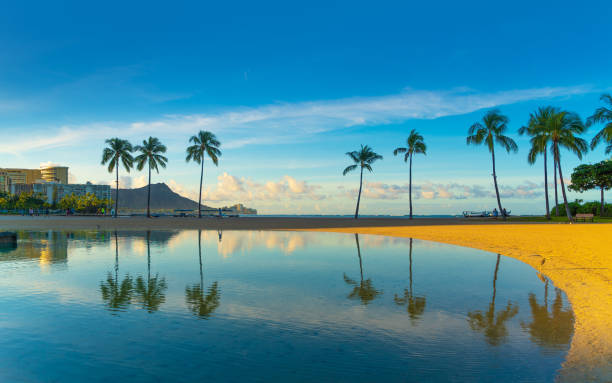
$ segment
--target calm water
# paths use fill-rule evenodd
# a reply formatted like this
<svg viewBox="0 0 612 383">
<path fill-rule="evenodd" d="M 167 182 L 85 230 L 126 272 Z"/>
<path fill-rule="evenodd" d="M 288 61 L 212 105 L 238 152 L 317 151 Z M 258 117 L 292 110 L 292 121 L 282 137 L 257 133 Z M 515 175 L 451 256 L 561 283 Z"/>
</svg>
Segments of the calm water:
<svg viewBox="0 0 612 383">
<path fill-rule="evenodd" d="M 529 267 L 517 261 L 486 252 L 416 240 L 326 233 L 181 231 L 173 232 L 20 232 L 17 247 L 0 248 L 0 382 L 167 381 L 347 381 L 482 382 L 553 381 L 569 347 L 573 329 L 573 314 L 564 294 Z"/>
</svg>

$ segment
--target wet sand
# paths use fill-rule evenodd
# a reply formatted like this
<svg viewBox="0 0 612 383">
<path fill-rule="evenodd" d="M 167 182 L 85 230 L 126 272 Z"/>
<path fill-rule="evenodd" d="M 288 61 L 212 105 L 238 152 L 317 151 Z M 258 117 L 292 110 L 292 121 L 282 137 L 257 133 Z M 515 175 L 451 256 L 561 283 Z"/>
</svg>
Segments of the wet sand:
<svg viewBox="0 0 612 383">
<path fill-rule="evenodd" d="M 281 218 L 261 217 L 227 218 L 152 218 L 136 217 L 115 219 L 108 217 L 36 217 L 6 216 L 0 218 L 0 229 L 49 229 L 60 230 L 105 229 L 109 230 L 184 229 L 263 230 L 300 230 L 357 233 L 407 237 L 475 248 L 516 258 L 530 265 L 567 294 L 575 313 L 575 330 L 570 350 L 558 379 L 564 382 L 612 382 L 612 224 L 601 224 L 507 223 L 500 220 L 484 219 L 443 218 L 421 219 L 367 218 L 356 220 L 348 218 Z"/>
</svg>

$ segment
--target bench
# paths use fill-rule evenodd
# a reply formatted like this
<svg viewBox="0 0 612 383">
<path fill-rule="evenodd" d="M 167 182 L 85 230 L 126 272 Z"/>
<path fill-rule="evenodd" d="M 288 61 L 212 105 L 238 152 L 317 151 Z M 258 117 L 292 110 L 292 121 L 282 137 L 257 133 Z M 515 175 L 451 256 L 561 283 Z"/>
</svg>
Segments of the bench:
<svg viewBox="0 0 612 383">
<path fill-rule="evenodd" d="M 586 222 L 588 218 L 592 223 L 594 220 L 594 214 L 588 213 L 579 213 L 575 215 L 574 219 L 577 221 L 581 220 L 584 222 Z"/>
</svg>

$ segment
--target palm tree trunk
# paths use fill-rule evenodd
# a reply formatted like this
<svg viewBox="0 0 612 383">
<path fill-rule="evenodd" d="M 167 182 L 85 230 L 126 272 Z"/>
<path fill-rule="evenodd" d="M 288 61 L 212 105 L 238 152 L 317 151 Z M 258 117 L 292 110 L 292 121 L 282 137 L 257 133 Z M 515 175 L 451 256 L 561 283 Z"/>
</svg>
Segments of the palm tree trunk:
<svg viewBox="0 0 612 383">
<path fill-rule="evenodd" d="M 358 219 L 359 208 L 360 202 L 360 198 L 362 190 L 363 171 L 363 166 L 361 167 L 360 178 L 360 185 L 358 194 L 358 198 L 356 207 L 355 216 L 355 217 L 353 218 Z"/>
<path fill-rule="evenodd" d="M 115 209 L 114 216 L 116 219 L 118 212 L 118 198 L 119 182 L 118 169 L 119 165 L 119 161 L 117 159 L 116 168 L 116 190 Z"/>
<path fill-rule="evenodd" d="M 409 219 L 412 219 L 413 217 L 412 195 L 412 153 L 410 154 L 409 169 L 409 198 L 410 212 Z"/>
<path fill-rule="evenodd" d="M 150 231 L 147 231 L 146 242 L 147 240 L 147 268 L 148 272 L 147 279 L 147 288 L 149 288 L 150 284 L 149 285 L 150 277 L 150 268 L 151 264 L 150 249 Z"/>
<path fill-rule="evenodd" d="M 546 217 L 549 221 L 551 219 L 549 205 L 548 181 L 547 170 L 547 147 L 545 144 L 544 153 L 544 170 L 545 188 L 545 192 L 546 212 Z"/>
<path fill-rule="evenodd" d="M 199 260 L 200 280 L 202 288 L 203 290 L 203 274 L 202 261 L 201 242 L 201 230 L 198 230 L 198 244 Z"/>
<path fill-rule="evenodd" d="M 491 307 L 495 308 L 494 307 L 495 305 L 496 293 L 496 284 L 498 275 L 500 260 L 500 254 L 497 254 L 497 259 L 494 273 L 493 286 L 493 291 Z"/>
<path fill-rule="evenodd" d="M 118 270 L 119 266 L 118 264 L 119 260 L 118 255 L 118 247 L 117 232 L 116 230 L 114 231 L 115 243 L 116 254 L 115 261 L 115 279 L 117 282 L 118 278 Z"/>
<path fill-rule="evenodd" d="M 555 194 L 555 216 L 559 216 L 558 209 L 559 204 L 558 199 L 557 173 L 556 156 L 555 157 L 553 160 L 554 164 L 554 174 Z"/>
<path fill-rule="evenodd" d="M 198 218 L 201 218 L 201 205 L 202 196 L 203 176 L 203 172 L 204 160 L 204 156 L 202 153 L 201 164 L 201 170 L 200 187 L 199 192 L 198 211 Z"/>
<path fill-rule="evenodd" d="M 150 218 L 150 196 L 151 178 L 151 166 L 149 162 L 149 166 L 148 183 L 148 191 L 147 210 L 147 217 Z"/>
<path fill-rule="evenodd" d="M 563 177 L 562 175 L 562 171 L 560 163 L 560 155 L 557 143 L 555 149 L 555 153 L 557 160 L 557 165 L 561 187 L 563 197 L 567 216 L 570 223 L 573 223 L 573 221 L 569 207 L 566 194 Z"/>
<path fill-rule="evenodd" d="M 360 273 L 361 283 L 363 283 L 363 277 L 362 264 L 362 260 L 360 250 L 359 240 L 358 235 L 359 234 L 355 233 L 355 238 L 357 247 L 360 270 Z"/>
<path fill-rule="evenodd" d="M 602 186 L 600 187 L 601 201 L 601 207 L 600 216 L 603 217 L 604 215 L 604 187 Z"/>
<path fill-rule="evenodd" d="M 494 184 L 496 195 L 499 211 L 505 221 L 506 217 L 506 216 L 503 211 L 500 199 L 499 191 L 497 181 L 495 163 L 495 158 L 494 149 L 492 146 L 491 150 L 492 158 L 492 165 Z"/>
<path fill-rule="evenodd" d="M 413 287 L 412 268 L 412 250 L 413 238 L 410 238 L 409 247 L 409 291 L 410 297 L 412 297 L 413 291 Z"/>
</svg>

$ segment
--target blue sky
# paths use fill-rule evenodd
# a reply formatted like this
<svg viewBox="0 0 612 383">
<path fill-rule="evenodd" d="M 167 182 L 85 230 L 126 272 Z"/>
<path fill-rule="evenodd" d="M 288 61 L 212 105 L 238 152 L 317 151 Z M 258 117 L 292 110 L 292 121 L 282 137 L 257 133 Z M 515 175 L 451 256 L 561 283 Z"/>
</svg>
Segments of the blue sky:
<svg viewBox="0 0 612 383">
<path fill-rule="evenodd" d="M 419 214 L 454 214 L 466 209 L 493 209 L 490 157 L 484 148 L 465 146 L 466 129 L 494 106 L 510 117 L 510 133 L 520 145 L 519 154 L 499 154 L 498 171 L 506 207 L 521 214 L 543 212 L 542 163 L 530 166 L 526 163 L 527 140 L 515 134 L 536 107 L 549 104 L 575 111 L 587 118 L 599 104 L 599 95 L 610 90 L 612 53 L 610 49 L 612 5 L 603 1 L 566 2 L 554 1 L 498 3 L 484 2 L 323 2 L 108 2 L 102 3 L 66 2 L 6 3 L 0 16 L 0 165 L 6 167 L 37 167 L 46 162 L 70 166 L 74 182 L 112 182 L 112 178 L 99 163 L 105 137 L 120 136 L 137 143 L 152 134 L 168 145 L 169 167 L 153 178 L 192 198 L 197 193 L 198 167 L 183 160 L 188 137 L 203 128 L 215 132 L 224 144 L 219 168 L 206 167 L 205 202 L 213 206 L 241 202 L 267 213 L 317 213 L 348 214 L 353 210 L 358 175 L 342 176 L 341 171 L 348 163 L 344 153 L 367 143 L 385 157 L 366 178 L 363 214 L 403 214 L 407 212 L 407 167 L 391 153 L 414 127 L 426 138 L 428 155 L 414 160 L 415 212 Z M 565 152 L 562 160 L 567 178 L 579 161 Z M 123 185 L 141 186 L 144 182 L 143 173 L 132 172 Z M 602 146 L 586 156 L 585 162 L 605 159 Z M 570 194 L 570 198 L 597 199 L 597 193 Z M 597 132 L 594 126 L 585 136 L 588 140 Z"/>
</svg>

